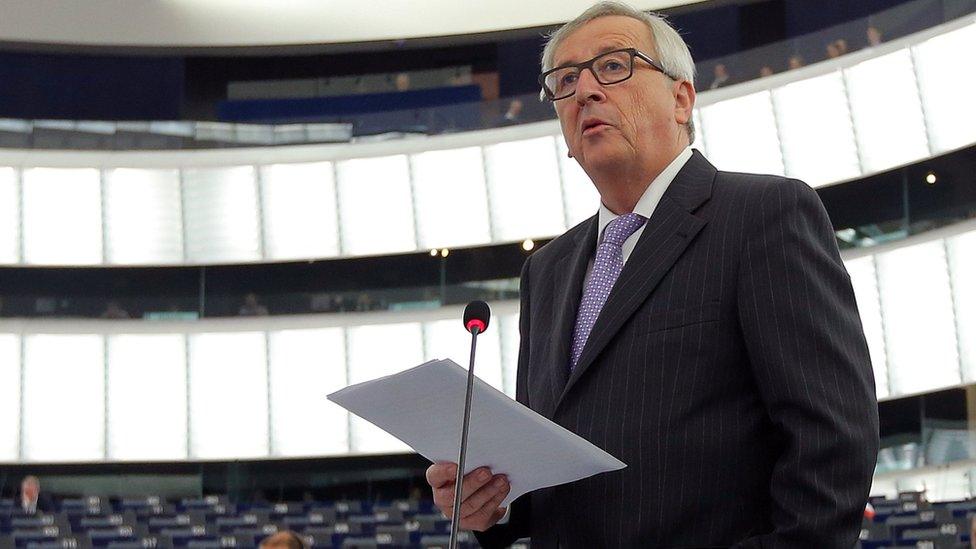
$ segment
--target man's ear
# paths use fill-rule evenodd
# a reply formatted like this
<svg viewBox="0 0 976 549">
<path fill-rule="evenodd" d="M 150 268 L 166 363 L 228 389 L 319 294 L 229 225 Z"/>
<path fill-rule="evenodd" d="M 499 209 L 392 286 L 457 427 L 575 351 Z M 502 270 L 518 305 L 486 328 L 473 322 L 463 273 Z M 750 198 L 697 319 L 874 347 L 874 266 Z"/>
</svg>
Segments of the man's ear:
<svg viewBox="0 0 976 549">
<path fill-rule="evenodd" d="M 678 125 L 687 125 L 692 118 L 694 105 L 696 100 L 696 92 L 692 83 L 686 80 L 678 81 L 675 93 L 675 120 Z"/>
</svg>

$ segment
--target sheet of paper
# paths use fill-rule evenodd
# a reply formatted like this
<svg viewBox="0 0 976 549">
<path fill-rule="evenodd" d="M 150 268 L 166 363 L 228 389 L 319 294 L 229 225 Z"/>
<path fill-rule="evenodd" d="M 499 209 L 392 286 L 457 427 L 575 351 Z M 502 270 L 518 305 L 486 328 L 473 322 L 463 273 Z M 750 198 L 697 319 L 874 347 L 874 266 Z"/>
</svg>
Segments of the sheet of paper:
<svg viewBox="0 0 976 549">
<path fill-rule="evenodd" d="M 474 386 L 465 473 L 485 465 L 495 473 L 508 475 L 512 490 L 502 504 L 503 508 L 522 494 L 541 488 L 571 482 L 600 473 L 624 468 L 625 464 L 591 443 L 520 404 L 476 377 Z M 329 395 L 328 399 L 370 422 L 404 442 L 420 454 L 434 462 L 457 462 L 466 385 L 467 371 L 449 359 L 429 362 L 397 374 L 350 386 Z"/>
</svg>

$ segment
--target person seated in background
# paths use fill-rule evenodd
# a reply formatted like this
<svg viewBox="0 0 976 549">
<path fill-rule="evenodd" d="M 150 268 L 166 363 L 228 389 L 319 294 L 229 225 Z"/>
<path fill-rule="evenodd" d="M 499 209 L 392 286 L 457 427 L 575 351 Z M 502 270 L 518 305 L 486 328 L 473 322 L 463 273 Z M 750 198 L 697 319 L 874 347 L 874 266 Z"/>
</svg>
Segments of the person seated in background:
<svg viewBox="0 0 976 549">
<path fill-rule="evenodd" d="M 239 316 L 265 316 L 269 315 L 269 311 L 267 307 L 260 303 L 256 294 L 252 292 L 245 295 L 244 303 L 239 310 Z"/>
<path fill-rule="evenodd" d="M 710 86 L 713 90 L 726 85 L 729 83 L 730 77 L 726 65 L 719 63 L 713 68 L 714 78 Z"/>
<path fill-rule="evenodd" d="M 261 541 L 259 545 L 259 549 L 305 549 L 306 545 L 303 539 L 295 532 L 288 530 L 284 530 L 270 536 Z"/>
<path fill-rule="evenodd" d="M 405 72 L 401 72 L 396 75 L 394 83 L 396 91 L 401 92 L 409 91 L 411 88 L 411 82 L 410 75 Z"/>
<path fill-rule="evenodd" d="M 866 31 L 867 40 L 869 47 L 879 46 L 883 41 L 883 37 L 881 31 L 876 27 L 870 24 Z"/>
<path fill-rule="evenodd" d="M 827 44 L 825 48 L 826 52 L 826 59 L 833 59 L 838 57 L 841 55 L 837 45 L 836 41 Z"/>
<path fill-rule="evenodd" d="M 839 55 L 844 55 L 850 52 L 849 51 L 847 41 L 844 39 L 838 39 L 834 42 L 837 49 Z"/>
<path fill-rule="evenodd" d="M 121 306 L 117 301 L 112 300 L 107 303 L 106 308 L 101 314 L 99 318 L 106 319 L 111 319 L 115 320 L 122 319 L 129 319 L 130 317 L 129 313 L 124 309 Z"/>
<path fill-rule="evenodd" d="M 53 505 L 49 497 L 41 492 L 40 480 L 36 476 L 30 475 L 24 478 L 21 483 L 19 502 L 21 511 L 26 515 L 34 515 L 48 513 L 54 510 Z"/>
<path fill-rule="evenodd" d="M 774 70 L 769 65 L 765 65 L 760 68 L 759 75 L 760 78 L 771 76 L 774 74 Z"/>
<path fill-rule="evenodd" d="M 798 69 L 804 66 L 805 63 L 803 57 L 797 54 L 798 55 L 793 55 L 789 57 L 788 62 L 788 69 L 793 70 Z"/>
<path fill-rule="evenodd" d="M 524 105 L 520 99 L 514 99 L 510 102 L 507 110 L 503 116 L 503 119 L 500 125 L 515 124 L 520 122 L 522 110 Z"/>
</svg>

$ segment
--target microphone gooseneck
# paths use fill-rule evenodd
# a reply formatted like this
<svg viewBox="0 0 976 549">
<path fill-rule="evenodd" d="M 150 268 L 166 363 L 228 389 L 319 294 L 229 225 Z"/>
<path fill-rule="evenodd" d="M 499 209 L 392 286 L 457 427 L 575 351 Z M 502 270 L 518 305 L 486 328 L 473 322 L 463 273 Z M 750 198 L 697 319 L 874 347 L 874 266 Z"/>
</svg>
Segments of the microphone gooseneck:
<svg viewBox="0 0 976 549">
<path fill-rule="evenodd" d="M 474 377 L 474 367 L 477 336 L 487 328 L 490 318 L 490 308 L 486 302 L 478 300 L 469 303 L 465 308 L 463 316 L 464 328 L 472 334 L 467 383 L 457 468 L 449 548 L 453 549 L 457 548 L 460 517 L 460 509 L 467 443 L 469 429 Z"/>
</svg>

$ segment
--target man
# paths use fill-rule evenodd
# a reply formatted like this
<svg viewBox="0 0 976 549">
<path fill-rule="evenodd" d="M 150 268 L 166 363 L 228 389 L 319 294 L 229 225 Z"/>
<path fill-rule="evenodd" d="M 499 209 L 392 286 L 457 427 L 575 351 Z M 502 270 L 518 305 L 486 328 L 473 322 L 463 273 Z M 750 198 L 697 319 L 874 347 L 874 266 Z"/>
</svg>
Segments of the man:
<svg viewBox="0 0 976 549">
<path fill-rule="evenodd" d="M 517 400 L 626 462 L 625 469 L 530 493 L 512 504 L 508 523 L 496 524 L 507 512 L 498 506 L 510 489 L 504 471 L 476 470 L 465 476 L 461 527 L 474 530 L 485 547 L 502 547 L 523 536 L 531 536 L 533 547 L 651 547 L 850 548 L 856 540 L 878 448 L 878 421 L 872 370 L 848 275 L 839 256 L 831 225 L 815 192 L 801 182 L 778 177 L 720 172 L 688 145 L 693 141 L 694 66 L 684 41 L 662 19 L 607 2 L 593 7 L 552 35 L 543 55 L 543 91 L 554 104 L 569 151 L 585 170 L 602 197 L 599 212 L 529 257 L 522 271 Z M 453 499 L 455 465 L 440 462 L 426 473 L 439 508 L 449 514 Z"/>
<path fill-rule="evenodd" d="M 269 536 L 262 540 L 258 549 L 305 549 L 306 545 L 302 538 L 297 533 L 288 530 L 284 530 Z"/>
<path fill-rule="evenodd" d="M 25 515 L 34 515 L 53 511 L 53 506 L 50 501 L 40 490 L 40 481 L 35 475 L 25 476 L 21 483 L 20 496 L 19 500 L 21 512 Z"/>
<path fill-rule="evenodd" d="M 709 89 L 713 90 L 728 85 L 730 78 L 727 68 L 724 64 L 719 63 L 713 68 L 714 77 Z"/>
</svg>

